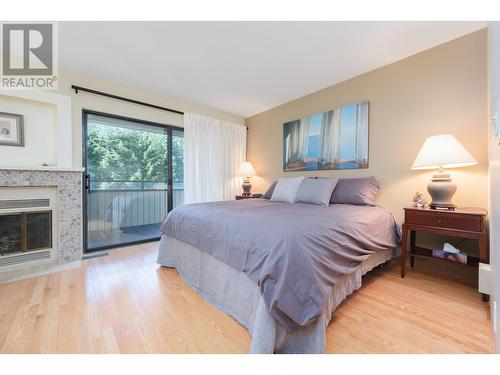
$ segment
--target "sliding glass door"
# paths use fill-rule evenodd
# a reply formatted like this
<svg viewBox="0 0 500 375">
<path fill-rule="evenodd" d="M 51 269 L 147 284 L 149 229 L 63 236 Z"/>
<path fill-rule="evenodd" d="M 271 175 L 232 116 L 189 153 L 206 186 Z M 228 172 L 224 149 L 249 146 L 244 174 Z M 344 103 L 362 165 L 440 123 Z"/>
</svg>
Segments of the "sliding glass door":
<svg viewBox="0 0 500 375">
<path fill-rule="evenodd" d="M 86 169 L 85 198 L 85 242 L 86 252 L 156 239 L 160 237 L 160 226 L 166 214 L 175 207 L 183 204 L 183 154 L 184 146 L 183 129 L 144 121 L 89 111 L 83 112 L 84 131 L 84 161 Z"/>
</svg>

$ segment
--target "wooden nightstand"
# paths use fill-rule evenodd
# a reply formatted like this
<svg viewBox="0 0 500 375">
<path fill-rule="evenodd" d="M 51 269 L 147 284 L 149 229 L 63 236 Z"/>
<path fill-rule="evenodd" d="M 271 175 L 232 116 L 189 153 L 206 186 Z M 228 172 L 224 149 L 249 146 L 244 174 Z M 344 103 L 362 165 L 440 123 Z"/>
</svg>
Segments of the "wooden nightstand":
<svg viewBox="0 0 500 375">
<path fill-rule="evenodd" d="M 236 200 L 249 199 L 257 199 L 261 197 L 256 197 L 249 195 L 251 196 L 236 195 L 235 198 Z"/>
<path fill-rule="evenodd" d="M 415 258 L 425 258 L 443 262 L 456 264 L 457 266 L 472 267 L 478 267 L 478 263 L 489 263 L 489 254 L 488 237 L 485 226 L 484 220 L 487 214 L 486 210 L 478 208 L 458 208 L 453 211 L 444 211 L 426 208 L 405 208 L 405 221 L 402 227 L 401 266 L 401 277 L 405 278 L 406 257 L 410 256 L 411 267 L 413 267 Z M 467 265 L 447 260 L 432 257 L 432 250 L 415 246 L 417 232 L 425 232 L 464 238 L 474 239 L 478 241 L 479 258 L 475 257 L 468 257 Z M 490 296 L 483 294 L 483 301 L 488 301 Z M 408 232 L 410 232 L 410 242 L 408 248 Z"/>
</svg>

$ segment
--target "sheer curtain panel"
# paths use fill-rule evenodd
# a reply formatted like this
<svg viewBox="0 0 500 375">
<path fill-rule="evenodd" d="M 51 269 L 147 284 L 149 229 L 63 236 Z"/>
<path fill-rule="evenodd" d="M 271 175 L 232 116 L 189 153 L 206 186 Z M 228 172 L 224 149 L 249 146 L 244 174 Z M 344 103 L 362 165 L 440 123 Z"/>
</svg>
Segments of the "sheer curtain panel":
<svg viewBox="0 0 500 375">
<path fill-rule="evenodd" d="M 246 150 L 246 127 L 241 125 L 223 121 L 192 113 L 184 113 L 184 175 L 185 203 L 216 201 L 235 199 L 235 195 L 239 193 L 240 185 L 237 171 L 241 163 L 245 162 Z"/>
</svg>

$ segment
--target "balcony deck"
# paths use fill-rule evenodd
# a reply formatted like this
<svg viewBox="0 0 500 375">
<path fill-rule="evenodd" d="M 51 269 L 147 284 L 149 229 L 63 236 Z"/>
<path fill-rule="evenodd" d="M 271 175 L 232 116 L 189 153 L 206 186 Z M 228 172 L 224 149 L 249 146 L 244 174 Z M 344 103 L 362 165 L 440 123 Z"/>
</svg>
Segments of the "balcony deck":
<svg viewBox="0 0 500 375">
<path fill-rule="evenodd" d="M 101 248 L 104 246 L 114 247 L 126 243 L 131 243 L 154 239 L 160 237 L 160 229 L 161 223 L 154 223 L 156 224 L 137 225 L 128 227 L 104 230 L 94 230 L 88 232 L 88 248 L 91 249 Z"/>
</svg>

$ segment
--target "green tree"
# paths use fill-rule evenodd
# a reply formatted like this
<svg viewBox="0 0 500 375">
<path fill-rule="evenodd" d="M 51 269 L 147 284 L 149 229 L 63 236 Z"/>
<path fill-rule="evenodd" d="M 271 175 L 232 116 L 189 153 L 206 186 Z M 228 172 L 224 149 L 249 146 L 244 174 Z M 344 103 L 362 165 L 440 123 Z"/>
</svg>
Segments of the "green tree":
<svg viewBox="0 0 500 375">
<path fill-rule="evenodd" d="M 139 181 L 148 181 L 162 183 L 166 183 L 168 178 L 167 134 L 148 132 L 132 129 L 98 125 L 100 124 L 89 123 L 88 134 L 88 167 L 92 181 L 108 181 L 99 184 L 100 188 L 123 188 L 127 187 L 134 188 L 140 188 Z M 174 181 L 183 181 L 183 162 L 184 140 L 181 133 L 175 132 L 172 141 L 172 151 L 173 177 Z"/>
</svg>

